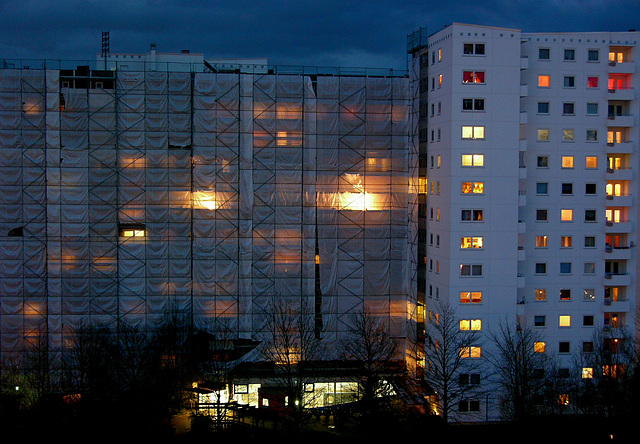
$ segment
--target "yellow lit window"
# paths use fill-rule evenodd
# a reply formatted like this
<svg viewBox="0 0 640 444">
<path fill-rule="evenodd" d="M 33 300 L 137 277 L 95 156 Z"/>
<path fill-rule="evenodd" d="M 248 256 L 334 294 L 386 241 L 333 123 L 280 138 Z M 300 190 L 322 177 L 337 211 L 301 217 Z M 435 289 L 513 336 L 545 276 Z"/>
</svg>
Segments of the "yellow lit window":
<svg viewBox="0 0 640 444">
<path fill-rule="evenodd" d="M 471 330 L 476 331 L 480 331 L 481 329 L 481 325 L 482 323 L 480 319 L 462 319 L 464 320 L 460 320 L 460 330 L 467 331 Z"/>
<path fill-rule="evenodd" d="M 460 302 L 463 303 L 481 303 L 482 301 L 482 292 L 460 292 Z"/>
<path fill-rule="evenodd" d="M 546 289 L 535 289 L 535 300 L 538 301 L 542 301 L 546 300 Z"/>
<path fill-rule="evenodd" d="M 559 327 L 570 327 L 571 325 L 571 316 L 569 315 L 560 315 L 559 318 Z"/>
<path fill-rule="evenodd" d="M 462 185 L 462 193 L 465 194 L 483 194 L 483 182 L 463 182 Z"/>
<path fill-rule="evenodd" d="M 573 217 L 573 210 L 571 209 L 562 209 L 561 212 L 561 220 L 564 221 L 572 221 Z"/>
<path fill-rule="evenodd" d="M 461 240 L 461 248 L 465 249 L 472 248 L 479 249 L 483 248 L 483 238 L 481 237 L 474 237 L 468 236 L 470 237 L 462 237 Z"/>
<path fill-rule="evenodd" d="M 480 358 L 481 356 L 481 347 L 478 347 L 472 346 L 470 347 L 464 347 L 460 349 L 460 356 L 463 358 Z"/>
<path fill-rule="evenodd" d="M 558 395 L 558 405 L 569 405 L 569 395 L 567 394 L 562 394 Z"/>
<path fill-rule="evenodd" d="M 463 154 L 462 157 L 462 166 L 471 166 L 480 167 L 484 166 L 484 155 L 482 154 Z"/>
<path fill-rule="evenodd" d="M 534 349 L 535 353 L 544 353 L 545 351 L 545 346 L 546 346 L 545 342 L 538 341 L 540 342 L 534 342 Z"/>
<path fill-rule="evenodd" d="M 610 196 L 621 196 L 622 194 L 622 187 L 620 183 L 607 183 L 606 188 L 606 194 Z"/>
<path fill-rule="evenodd" d="M 549 139 L 549 130 L 547 129 L 538 129 L 537 132 L 537 140 L 544 141 L 548 141 Z"/>
<path fill-rule="evenodd" d="M 296 132 L 290 131 L 291 132 L 283 131 L 277 131 L 277 146 L 298 146 L 302 145 L 302 135 L 300 132 Z"/>
<path fill-rule="evenodd" d="M 622 133 L 621 131 L 613 130 L 609 130 L 607 133 L 607 143 L 610 144 L 618 143 L 622 143 Z"/>
<path fill-rule="evenodd" d="M 586 159 L 586 168 L 597 168 L 597 157 L 593 156 L 587 156 Z"/>
<path fill-rule="evenodd" d="M 547 236 L 536 236 L 536 247 L 541 248 L 546 248 L 547 246 Z"/>
<path fill-rule="evenodd" d="M 443 76 L 441 73 L 438 77 L 438 87 L 440 88 L 442 85 L 443 80 Z"/>
<path fill-rule="evenodd" d="M 145 235 L 145 230 L 143 229 L 123 229 L 121 232 L 121 236 L 124 237 L 144 237 Z"/>
<path fill-rule="evenodd" d="M 572 246 L 572 237 L 570 236 L 561 236 L 561 247 L 568 248 Z"/>
<path fill-rule="evenodd" d="M 484 139 L 485 135 L 485 126 L 470 126 L 466 125 L 462 127 L 462 139 Z"/>
<path fill-rule="evenodd" d="M 562 168 L 572 168 L 574 167 L 574 163 L 573 160 L 574 160 L 573 156 L 562 156 Z"/>
<path fill-rule="evenodd" d="M 587 367 L 586 367 L 582 369 L 582 378 L 585 379 L 589 379 L 593 378 L 593 368 Z"/>
<path fill-rule="evenodd" d="M 549 87 L 550 85 L 550 76 L 548 75 L 539 75 L 538 78 L 538 86 L 541 87 Z"/>
<path fill-rule="evenodd" d="M 606 220 L 609 222 L 617 223 L 621 222 L 621 211 L 618 209 L 606 209 Z"/>
</svg>

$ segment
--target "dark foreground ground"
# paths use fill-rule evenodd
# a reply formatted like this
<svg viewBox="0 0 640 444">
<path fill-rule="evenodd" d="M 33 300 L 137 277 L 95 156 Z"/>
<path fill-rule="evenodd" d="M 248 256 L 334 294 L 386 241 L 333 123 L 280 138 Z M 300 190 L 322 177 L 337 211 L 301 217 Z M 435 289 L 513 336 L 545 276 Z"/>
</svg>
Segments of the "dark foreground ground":
<svg viewBox="0 0 640 444">
<path fill-rule="evenodd" d="M 382 443 L 394 444 L 415 443 L 488 443 L 492 444 L 503 443 L 515 444 L 524 443 L 552 444 L 640 442 L 639 428 L 630 421 L 614 421 L 591 417 L 560 416 L 556 417 L 539 417 L 526 423 L 501 423 L 472 425 L 454 424 L 444 425 L 437 417 L 391 418 L 382 414 L 369 419 L 330 429 L 307 422 L 305 431 L 298 431 L 285 421 L 276 427 L 263 425 L 233 424 L 221 431 L 215 431 L 211 421 L 186 417 L 181 425 L 175 421 L 152 419 L 143 415 L 119 415 L 113 412 L 96 415 L 86 412 L 72 419 L 60 417 L 53 412 L 22 415 L 7 415 L 0 413 L 0 442 L 5 443 L 20 441 L 33 442 L 39 439 L 102 442 L 115 442 L 121 444 L 132 442 L 152 442 L 156 444 L 185 444 L 209 442 L 259 443 L 264 442 L 298 442 L 303 444 Z"/>
</svg>

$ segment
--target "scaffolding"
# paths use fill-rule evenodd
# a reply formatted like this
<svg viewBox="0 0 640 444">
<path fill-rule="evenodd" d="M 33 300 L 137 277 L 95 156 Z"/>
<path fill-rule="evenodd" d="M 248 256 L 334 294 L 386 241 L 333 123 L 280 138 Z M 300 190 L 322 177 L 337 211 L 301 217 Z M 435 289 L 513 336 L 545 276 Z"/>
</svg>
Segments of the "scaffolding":
<svg viewBox="0 0 640 444">
<path fill-rule="evenodd" d="M 0 69 L 0 350 L 3 358 L 19 357 L 34 339 L 46 332 L 51 350 L 64 351 L 67 338 L 85 321 L 115 328 L 122 322 L 148 330 L 157 327 L 168 310 L 187 313 L 196 329 L 223 328 L 241 339 L 258 339 L 271 299 L 314 307 L 317 333 L 332 345 L 346 332 L 349 314 L 366 307 L 390 328 L 391 336 L 404 340 L 406 359 L 416 359 L 417 149 L 413 135 L 416 115 L 407 76 L 369 76 L 139 71 L 99 71 L 79 68 L 73 72 L 54 69 Z"/>
</svg>

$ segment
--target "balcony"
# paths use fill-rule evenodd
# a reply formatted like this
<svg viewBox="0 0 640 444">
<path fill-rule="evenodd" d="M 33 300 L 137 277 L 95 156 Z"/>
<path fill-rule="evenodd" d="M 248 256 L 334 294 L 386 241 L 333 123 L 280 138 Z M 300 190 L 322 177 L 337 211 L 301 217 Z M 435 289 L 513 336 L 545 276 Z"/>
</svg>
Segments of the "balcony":
<svg viewBox="0 0 640 444">
<path fill-rule="evenodd" d="M 605 273 L 604 285 L 609 286 L 627 286 L 631 285 L 631 278 L 630 274 L 626 273 L 618 272 L 620 273 Z"/>
<path fill-rule="evenodd" d="M 629 154 L 633 153 L 633 149 L 634 145 L 630 140 L 626 142 L 622 142 L 618 143 L 614 142 L 608 142 L 606 152 L 608 153 L 612 153 Z"/>
<path fill-rule="evenodd" d="M 609 100 L 633 100 L 635 95 L 634 88 L 615 88 L 613 89 L 608 89 L 609 95 Z"/>
<path fill-rule="evenodd" d="M 525 286 L 525 279 L 524 274 L 518 273 L 517 278 L 517 287 L 520 288 L 524 288 Z"/>
<path fill-rule="evenodd" d="M 522 234 L 525 233 L 526 233 L 526 222 L 523 220 L 519 220 L 518 223 L 518 233 Z"/>
<path fill-rule="evenodd" d="M 626 115 L 608 115 L 609 126 L 624 127 L 630 127 L 634 126 L 635 119 L 633 115 L 630 114 Z"/>
<path fill-rule="evenodd" d="M 607 180 L 632 180 L 634 175 L 633 176 L 633 171 L 631 168 L 627 168 L 615 169 L 607 168 L 607 172 L 610 176 L 607 177 Z"/>
<path fill-rule="evenodd" d="M 527 151 L 527 139 L 523 138 L 521 139 L 519 139 L 519 151 Z"/>
<path fill-rule="evenodd" d="M 609 61 L 609 73 L 616 74 L 633 74 L 635 71 L 635 64 L 631 62 L 621 62 Z"/>
<path fill-rule="evenodd" d="M 520 89 L 520 97 L 527 97 L 528 95 L 528 85 L 526 84 L 521 84 Z"/>
<path fill-rule="evenodd" d="M 528 57 L 521 57 L 520 69 L 525 70 L 523 69 L 528 69 L 529 66 Z"/>
<path fill-rule="evenodd" d="M 525 261 L 525 251 L 523 246 L 518 246 L 518 261 Z"/>
<path fill-rule="evenodd" d="M 631 223 L 632 222 L 626 221 L 614 222 L 612 221 L 606 221 L 605 228 L 605 233 L 631 233 L 632 228 Z"/>
<path fill-rule="evenodd" d="M 612 312 L 616 313 L 627 312 L 631 311 L 631 302 L 627 300 L 616 301 L 612 301 L 609 299 L 604 299 L 604 312 Z"/>
<path fill-rule="evenodd" d="M 629 195 L 619 195 L 607 194 L 606 197 L 607 203 L 606 201 L 607 206 L 615 206 L 628 207 L 632 205 L 632 197 Z"/>
<path fill-rule="evenodd" d="M 627 260 L 631 259 L 631 248 L 627 246 L 627 247 L 613 247 L 605 246 L 606 258 L 608 260 Z"/>
<path fill-rule="evenodd" d="M 519 123 L 522 124 L 527 124 L 528 122 L 528 116 L 527 112 L 522 111 L 519 113 L 520 115 Z"/>
</svg>

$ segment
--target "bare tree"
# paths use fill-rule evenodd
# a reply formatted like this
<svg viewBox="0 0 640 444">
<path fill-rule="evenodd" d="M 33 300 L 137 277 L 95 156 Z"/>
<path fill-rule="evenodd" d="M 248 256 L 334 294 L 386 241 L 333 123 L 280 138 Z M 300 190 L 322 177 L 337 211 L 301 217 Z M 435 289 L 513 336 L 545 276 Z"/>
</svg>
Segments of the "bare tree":
<svg viewBox="0 0 640 444">
<path fill-rule="evenodd" d="M 578 402 L 582 412 L 600 415 L 613 418 L 632 415 L 634 403 L 633 397 L 637 391 L 637 352 L 635 339 L 625 328 L 600 328 L 596 329 L 591 340 L 589 349 L 581 353 L 578 359 L 578 365 L 583 374 L 581 387 L 578 393 Z"/>
<path fill-rule="evenodd" d="M 296 428 L 300 428 L 305 401 L 304 393 L 306 385 L 313 382 L 314 371 L 313 364 L 321 359 L 324 355 L 322 343 L 315 333 L 313 312 L 303 300 L 294 302 L 279 298 L 274 298 L 269 305 L 266 315 L 267 320 L 263 334 L 264 342 L 262 348 L 263 359 L 274 364 L 275 378 L 277 383 L 285 392 L 287 398 L 289 415 L 293 420 Z"/>
<path fill-rule="evenodd" d="M 536 412 L 536 406 L 546 393 L 546 377 L 552 378 L 555 374 L 555 370 L 551 360 L 544 350 L 545 344 L 541 337 L 531 328 L 517 321 L 512 323 L 499 322 L 498 330 L 490 333 L 494 352 L 489 355 L 489 360 L 493 365 L 495 379 L 500 390 L 502 414 L 507 418 L 515 420 L 526 419 Z"/>
<path fill-rule="evenodd" d="M 378 316 L 373 315 L 366 306 L 360 311 L 354 312 L 349 318 L 348 332 L 341 344 L 342 348 L 341 358 L 359 364 L 359 374 L 357 375 L 359 387 L 359 400 L 367 408 L 373 405 L 375 400 L 380 396 L 388 394 L 389 378 L 398 373 L 397 367 L 393 365 L 398 353 L 398 343 L 390 336 L 388 326 L 380 320 Z"/>
<path fill-rule="evenodd" d="M 470 375 L 479 375 L 480 371 L 479 360 L 475 358 L 480 346 L 479 331 L 460 328 L 460 320 L 452 306 L 445 302 L 439 302 L 436 306 L 432 317 L 426 325 L 425 357 L 427 361 L 425 372 L 426 383 L 437 393 L 438 406 L 444 420 L 448 421 L 450 416 L 459 402 L 470 396 L 479 396 L 478 384 L 474 384 L 470 379 Z"/>
</svg>

